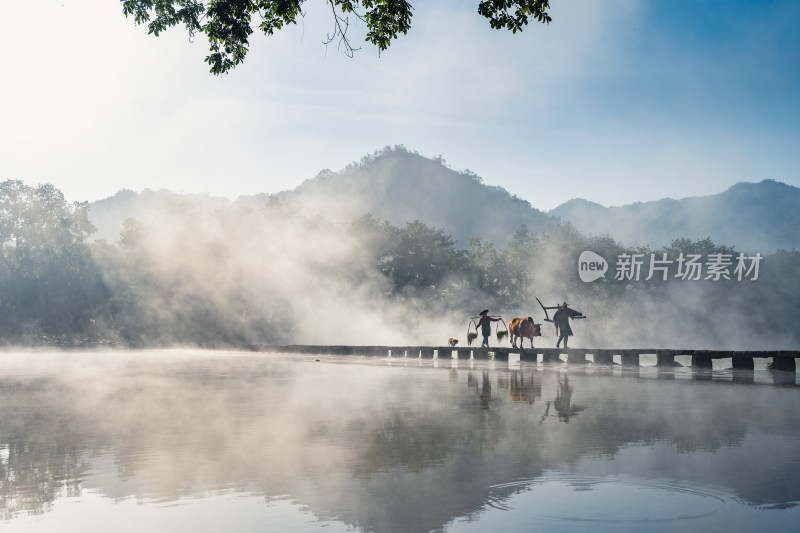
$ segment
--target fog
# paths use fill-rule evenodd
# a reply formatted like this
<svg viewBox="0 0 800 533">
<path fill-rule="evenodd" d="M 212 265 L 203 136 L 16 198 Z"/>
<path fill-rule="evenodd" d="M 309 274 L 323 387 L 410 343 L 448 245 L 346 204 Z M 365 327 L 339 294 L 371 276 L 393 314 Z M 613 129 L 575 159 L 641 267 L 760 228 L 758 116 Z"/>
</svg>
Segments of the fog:
<svg viewBox="0 0 800 533">
<path fill-rule="evenodd" d="M 50 184 L 33 188 L 11 179 L 0 184 L 0 228 L 4 244 L 0 258 L 0 308 L 6 318 L 0 326 L 0 340 L 8 345 L 117 343 L 135 347 L 161 347 L 173 345 L 314 344 L 442 345 L 454 337 L 464 346 L 471 321 L 483 308 L 504 319 L 494 329 L 505 328 L 512 318 L 529 316 L 542 323 L 545 318 L 536 298 L 551 307 L 566 301 L 589 318 L 574 322 L 573 348 L 797 349 L 800 333 L 793 325 L 800 314 L 800 251 L 764 253 L 758 279 L 724 280 L 643 279 L 617 280 L 615 260 L 622 254 L 668 255 L 673 264 L 684 252 L 705 259 L 724 253 L 735 262 L 737 250 L 723 243 L 678 237 L 662 249 L 626 246 L 607 235 L 583 234 L 567 223 L 552 226 L 552 220 L 499 188 L 486 188 L 474 174 L 449 170 L 441 160 L 429 160 L 399 148 L 382 152 L 347 170 L 346 192 L 364 181 L 364 190 L 386 196 L 366 211 L 365 194 L 333 194 L 342 175 L 324 174 L 301 187 L 291 201 L 277 197 L 251 197 L 232 202 L 169 194 L 152 196 L 160 202 L 137 202 L 135 193 L 124 193 L 104 204 L 107 214 L 121 201 L 134 208 L 114 240 L 88 240 L 93 233 L 88 203 L 67 204 L 62 194 Z M 604 279 L 584 283 L 578 276 L 578 258 L 584 250 L 600 254 L 609 265 Z M 534 342 L 539 347 L 555 345 L 555 329 L 543 322 L 544 337 Z M 438 214 L 441 228 L 425 218 L 410 218 L 428 209 Z M 403 178 L 416 168 L 424 178 L 409 181 L 405 190 Z M 473 237 L 453 238 L 452 229 L 476 231 Z M 520 222 L 515 213 L 528 210 L 530 226 Z M 382 205 L 392 205 L 391 220 L 383 218 Z M 488 204 L 475 211 L 485 191 Z"/>
<path fill-rule="evenodd" d="M 135 286 L 136 315 L 127 317 L 129 328 L 140 328 L 145 335 L 159 334 L 146 340 L 165 344 L 182 341 L 223 342 L 227 339 L 255 343 L 352 344 L 440 344 L 464 329 L 463 316 L 435 307 L 421 297 L 409 295 L 399 299 L 387 296 L 388 281 L 375 267 L 374 251 L 348 224 L 299 215 L 289 206 L 276 201 L 261 209 L 227 207 L 208 215 L 195 213 L 186 205 L 162 207 L 149 223 L 132 223 L 123 234 L 123 247 L 142 282 Z M 127 280 L 112 277 L 116 270 L 107 267 L 109 286 L 121 289 Z"/>
<path fill-rule="evenodd" d="M 691 281 L 672 278 L 674 266 L 667 281 L 661 281 L 659 274 L 646 282 L 647 270 L 643 267 L 639 281 L 615 281 L 615 258 L 620 252 L 650 254 L 650 248 L 629 249 L 608 236 L 585 236 L 567 224 L 538 235 L 534 255 L 529 263 L 531 304 L 523 308 L 512 309 L 512 316 L 533 316 L 542 326 L 543 338 L 533 344 L 547 347 L 554 346 L 556 338 L 554 325 L 544 321 L 544 313 L 533 297 L 538 297 L 545 306 L 555 306 L 565 301 L 589 318 L 571 321 L 574 337 L 569 340 L 569 347 L 624 348 L 651 348 L 743 350 L 797 349 L 800 340 L 791 324 L 800 313 L 796 282 L 787 279 L 797 263 L 797 255 L 792 255 L 791 264 L 775 255 L 767 255 L 762 262 L 758 280 Z M 579 254 L 586 250 L 600 252 L 609 263 L 605 277 L 589 283 L 579 280 L 577 274 Z M 550 319 L 556 310 L 549 310 Z"/>
<path fill-rule="evenodd" d="M 128 221 L 120 241 L 120 254 L 95 253 L 112 293 L 128 305 L 102 319 L 100 326 L 152 346 L 185 343 L 444 345 L 451 336 L 464 346 L 470 319 L 485 308 L 505 319 L 495 327 L 504 327 L 512 318 L 531 316 L 543 325 L 543 338 L 534 339 L 535 347 L 554 347 L 556 336 L 535 298 L 551 307 L 565 301 L 589 318 L 574 321 L 570 347 L 621 348 L 752 349 L 796 349 L 798 338 L 789 319 L 800 314 L 791 290 L 770 267 L 771 255 L 762 264 L 760 281 L 653 281 L 616 282 L 612 264 L 606 278 L 589 285 L 577 279 L 577 256 L 586 249 L 603 252 L 607 258 L 627 249 L 609 237 L 586 237 L 567 224 L 529 235 L 519 248 L 499 248 L 484 239 L 478 249 L 431 241 L 432 227 L 394 227 L 375 218 L 331 216 L 301 210 L 287 202 L 271 198 L 260 209 L 230 205 L 209 213 L 196 208 L 190 201 L 160 204 L 145 222 Z M 340 212 L 358 213 L 357 207 L 336 206 Z M 522 270 L 513 272 L 512 259 Z"/>
</svg>

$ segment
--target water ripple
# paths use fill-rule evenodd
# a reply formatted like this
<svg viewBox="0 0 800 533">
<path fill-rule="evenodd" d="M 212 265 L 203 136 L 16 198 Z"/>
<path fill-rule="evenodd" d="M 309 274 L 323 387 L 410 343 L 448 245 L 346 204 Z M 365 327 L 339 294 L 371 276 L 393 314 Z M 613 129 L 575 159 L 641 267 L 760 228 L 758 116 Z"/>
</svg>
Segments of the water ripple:
<svg viewBox="0 0 800 533">
<path fill-rule="evenodd" d="M 487 507 L 526 514 L 532 518 L 584 522 L 659 522 L 702 518 L 723 511 L 732 497 L 726 494 L 719 494 L 707 488 L 685 486 L 666 481 L 641 480 L 618 477 L 581 477 L 566 475 L 555 475 L 542 478 L 523 480 L 491 486 Z"/>
</svg>

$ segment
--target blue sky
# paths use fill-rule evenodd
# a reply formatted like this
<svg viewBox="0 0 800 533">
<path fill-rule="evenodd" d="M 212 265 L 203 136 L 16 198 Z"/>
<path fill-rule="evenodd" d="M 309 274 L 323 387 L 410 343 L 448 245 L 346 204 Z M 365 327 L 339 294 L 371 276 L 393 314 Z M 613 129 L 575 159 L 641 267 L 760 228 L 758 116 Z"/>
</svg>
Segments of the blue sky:
<svg viewBox="0 0 800 533">
<path fill-rule="evenodd" d="M 337 170 L 382 147 L 401 144 L 426 156 L 441 155 L 454 170 L 468 169 L 547 211 L 576 196 L 607 205 L 717 193 L 740 181 L 778 180 L 800 187 L 800 13 L 800 2 L 616 0 L 577 3 L 553 0 L 551 25 L 531 24 L 522 34 L 496 31 L 476 13 L 477 0 L 416 1 L 411 30 L 380 55 L 366 42 L 351 60 L 333 46 L 321 44 L 332 23 L 323 0 L 308 0 L 304 21 L 271 37 L 254 33 L 246 62 L 227 76 L 213 77 L 205 65 L 206 43 L 175 28 L 156 38 L 122 14 L 120 3 L 107 0 L 42 0 L 35 2 L 0 1 L 0 16 L 5 22 L 0 42 L 6 53 L 0 99 L 0 179 L 21 179 L 30 184 L 51 182 L 71 200 L 90 201 L 110 196 L 120 189 L 166 188 L 179 192 L 229 196 L 290 189 L 326 168 Z"/>
</svg>

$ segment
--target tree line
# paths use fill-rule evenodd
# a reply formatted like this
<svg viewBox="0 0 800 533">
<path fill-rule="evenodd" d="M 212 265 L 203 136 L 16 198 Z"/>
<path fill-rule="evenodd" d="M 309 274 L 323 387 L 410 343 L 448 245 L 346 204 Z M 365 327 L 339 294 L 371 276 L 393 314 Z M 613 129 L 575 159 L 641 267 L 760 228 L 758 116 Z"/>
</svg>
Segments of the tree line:
<svg viewBox="0 0 800 533">
<path fill-rule="evenodd" d="M 591 341 L 614 333 L 621 342 L 687 340 L 711 345 L 769 343 L 789 349 L 800 339 L 793 325 L 800 312 L 800 251 L 779 250 L 762 254 L 758 279 L 685 280 L 671 273 L 665 281 L 615 279 L 615 258 L 631 255 L 677 263 L 682 256 L 737 255 L 736 249 L 707 240 L 677 239 L 661 249 L 625 246 L 608 236 L 583 235 L 566 223 L 539 234 L 522 225 L 503 248 L 479 237 L 458 244 L 445 231 L 414 220 L 398 226 L 368 214 L 342 224 L 304 215 L 292 206 L 273 198 L 260 208 L 225 207 L 209 215 L 194 213 L 190 205 L 174 206 L 148 222 L 127 220 L 118 242 L 94 241 L 88 203 L 68 203 L 61 192 L 49 184 L 33 187 L 11 180 L 0 183 L 0 311 L 0 335 L 5 344 L 104 342 L 151 346 L 175 343 L 302 343 L 310 340 L 308 322 L 322 332 L 330 324 L 356 323 L 366 314 L 392 311 L 398 329 L 408 324 L 406 315 L 470 317 L 486 306 L 500 314 L 544 318 L 536 297 L 551 305 L 565 299 L 589 315 L 593 323 L 581 332 Z M 578 277 L 577 258 L 586 249 L 601 255 L 610 262 L 605 278 L 587 284 Z M 328 318 L 341 315 L 339 323 Z"/>
</svg>

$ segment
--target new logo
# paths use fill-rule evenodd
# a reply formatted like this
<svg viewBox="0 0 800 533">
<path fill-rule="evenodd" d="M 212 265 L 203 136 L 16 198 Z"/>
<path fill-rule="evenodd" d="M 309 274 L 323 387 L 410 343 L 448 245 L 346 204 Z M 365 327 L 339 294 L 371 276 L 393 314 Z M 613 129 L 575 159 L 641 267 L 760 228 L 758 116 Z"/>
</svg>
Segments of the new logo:
<svg viewBox="0 0 800 533">
<path fill-rule="evenodd" d="M 584 282 L 591 282 L 605 276 L 608 269 L 608 264 L 603 257 L 591 251 L 585 251 L 580 254 L 578 261 L 578 271 L 580 279 Z"/>
</svg>

